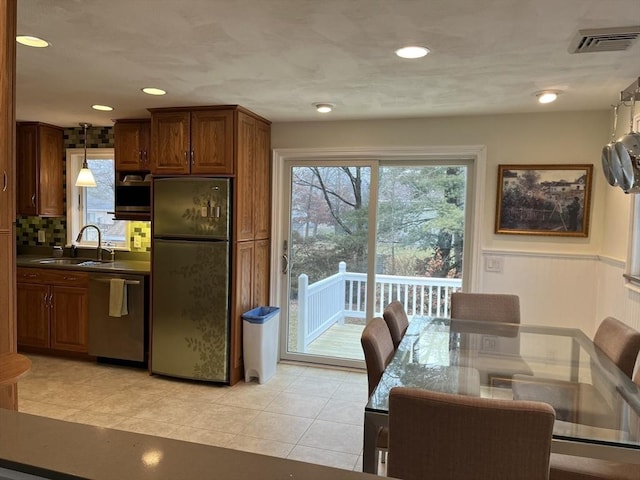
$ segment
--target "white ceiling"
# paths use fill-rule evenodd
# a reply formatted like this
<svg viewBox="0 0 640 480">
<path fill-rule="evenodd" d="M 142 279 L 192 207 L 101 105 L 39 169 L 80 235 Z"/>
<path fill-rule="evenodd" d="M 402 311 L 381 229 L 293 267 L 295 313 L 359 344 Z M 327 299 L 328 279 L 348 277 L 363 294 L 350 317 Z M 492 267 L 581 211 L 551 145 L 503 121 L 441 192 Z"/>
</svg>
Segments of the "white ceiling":
<svg viewBox="0 0 640 480">
<path fill-rule="evenodd" d="M 640 0 L 153 0 L 18 0 L 18 34 L 39 35 L 52 43 L 48 49 L 38 49 L 17 45 L 17 119 L 77 127 L 78 121 L 111 126 L 112 119 L 149 117 L 149 107 L 240 104 L 273 121 L 333 120 L 606 109 L 618 100 L 619 93 L 640 76 L 640 40 L 624 52 L 569 54 L 568 47 L 579 29 L 640 25 Z M 422 60 L 397 59 L 394 50 L 409 43 L 427 46 L 432 52 Z M 553 105 L 537 105 L 534 92 L 545 89 L 558 89 L 564 92 Z M 311 105 L 315 102 L 334 102 L 335 110 L 327 115 L 318 114 Z M 147 85 L 167 89 L 165 97 L 150 97 L 139 90 Z M 89 107 L 96 103 L 114 106 L 114 112 L 96 112 Z"/>
</svg>

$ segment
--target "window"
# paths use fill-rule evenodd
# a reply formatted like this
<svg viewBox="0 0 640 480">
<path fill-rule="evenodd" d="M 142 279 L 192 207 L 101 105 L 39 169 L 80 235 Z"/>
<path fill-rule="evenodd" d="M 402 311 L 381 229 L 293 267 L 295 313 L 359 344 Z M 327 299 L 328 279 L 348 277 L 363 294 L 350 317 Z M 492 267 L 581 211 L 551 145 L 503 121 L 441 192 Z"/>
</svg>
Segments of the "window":
<svg viewBox="0 0 640 480">
<path fill-rule="evenodd" d="M 626 278 L 633 284 L 640 286 L 640 194 L 635 194 L 632 201 L 631 212 L 631 229 L 629 242 L 629 249 L 627 273 Z"/>
<path fill-rule="evenodd" d="M 83 225 L 94 224 L 100 228 L 102 235 L 102 245 L 117 249 L 128 249 L 129 227 L 129 222 L 114 220 L 115 172 L 114 149 L 87 149 L 87 162 L 96 180 L 97 186 L 88 188 L 76 187 L 75 180 L 82 165 L 84 154 L 84 149 L 67 149 L 66 157 L 67 173 L 67 244 L 75 244 L 81 246 L 96 247 L 98 238 L 95 229 L 89 229 L 85 231 L 81 240 L 76 242 L 77 236 Z"/>
</svg>

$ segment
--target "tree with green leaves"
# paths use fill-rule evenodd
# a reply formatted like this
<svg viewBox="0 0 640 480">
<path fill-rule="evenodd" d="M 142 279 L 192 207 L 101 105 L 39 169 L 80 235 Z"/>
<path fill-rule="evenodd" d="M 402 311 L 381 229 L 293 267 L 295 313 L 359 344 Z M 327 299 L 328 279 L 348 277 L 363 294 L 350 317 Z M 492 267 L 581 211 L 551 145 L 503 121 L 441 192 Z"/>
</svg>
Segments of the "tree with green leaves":
<svg viewBox="0 0 640 480">
<path fill-rule="evenodd" d="M 464 232 L 464 209 L 466 190 L 466 171 L 464 167 L 451 166 L 407 167 L 380 167 L 378 192 L 377 259 L 378 271 L 390 274 L 411 276 L 460 277 L 462 272 L 462 255 Z M 357 166 L 341 167 L 295 167 L 293 182 L 293 211 L 292 226 L 294 231 L 291 270 L 293 275 L 307 273 L 312 283 L 335 273 L 339 262 L 346 261 L 349 271 L 366 272 L 370 184 L 370 168 Z"/>
</svg>

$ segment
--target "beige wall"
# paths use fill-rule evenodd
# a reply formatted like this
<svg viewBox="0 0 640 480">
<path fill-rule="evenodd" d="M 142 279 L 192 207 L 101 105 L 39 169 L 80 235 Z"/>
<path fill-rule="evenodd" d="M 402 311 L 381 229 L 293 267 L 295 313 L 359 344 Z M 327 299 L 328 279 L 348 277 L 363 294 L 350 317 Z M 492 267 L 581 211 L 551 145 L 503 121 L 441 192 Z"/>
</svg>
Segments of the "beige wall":
<svg viewBox="0 0 640 480">
<path fill-rule="evenodd" d="M 603 247 L 603 235 L 605 216 L 607 229 L 616 232 L 616 241 L 620 239 L 627 220 L 620 212 L 623 208 L 613 212 L 604 205 L 609 193 L 616 200 L 601 171 L 600 154 L 602 147 L 609 139 L 611 120 L 610 111 L 588 111 L 567 113 L 545 113 L 368 121 L 286 123 L 274 123 L 272 130 L 272 145 L 274 149 L 283 148 L 397 146 L 422 146 L 485 145 L 487 149 L 486 198 L 482 224 L 481 244 L 483 249 L 508 249 L 564 253 L 598 254 Z M 527 164 L 589 163 L 594 165 L 594 177 L 590 234 L 588 238 L 542 237 L 494 234 L 497 175 L 497 165 L 510 163 Z"/>
<path fill-rule="evenodd" d="M 499 115 L 395 120 L 291 123 L 274 123 L 272 130 L 272 146 L 276 149 L 295 148 L 486 145 L 485 207 L 481 218 L 480 248 L 483 266 L 488 256 L 502 258 L 504 267 L 502 273 L 479 271 L 479 291 L 513 293 L 521 296 L 522 322 L 580 328 L 591 336 L 604 316 L 613 315 L 637 328 L 640 309 L 640 294 L 627 290 L 622 277 L 626 256 L 629 227 L 630 196 L 606 183 L 601 166 L 601 149 L 610 139 L 611 111 L 588 111 L 584 112 Z M 495 234 L 494 229 L 498 164 L 594 164 L 590 234 L 588 238 L 555 237 Z M 620 134 L 629 130 L 627 120 L 618 130 Z M 599 260 L 601 254 L 612 260 Z"/>
</svg>

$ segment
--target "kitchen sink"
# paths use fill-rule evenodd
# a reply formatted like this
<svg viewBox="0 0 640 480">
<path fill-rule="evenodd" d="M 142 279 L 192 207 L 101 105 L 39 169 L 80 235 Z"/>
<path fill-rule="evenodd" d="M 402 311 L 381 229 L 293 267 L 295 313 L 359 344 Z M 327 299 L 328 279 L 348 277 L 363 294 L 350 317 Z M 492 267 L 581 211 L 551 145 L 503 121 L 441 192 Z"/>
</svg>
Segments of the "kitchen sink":
<svg viewBox="0 0 640 480">
<path fill-rule="evenodd" d="M 107 263 L 111 263 L 110 261 L 94 260 L 89 259 L 85 258 L 49 258 L 45 259 L 39 259 L 34 261 L 39 264 L 62 265 L 74 265 L 87 266 L 100 264 Z"/>
</svg>

